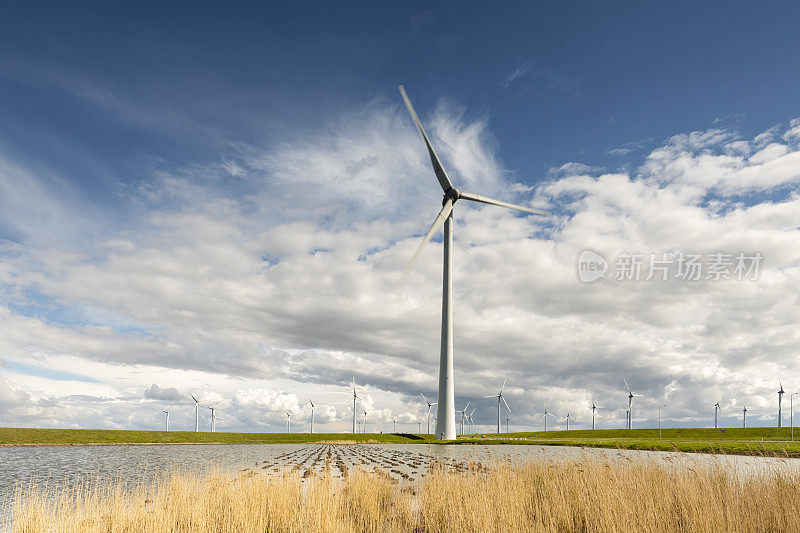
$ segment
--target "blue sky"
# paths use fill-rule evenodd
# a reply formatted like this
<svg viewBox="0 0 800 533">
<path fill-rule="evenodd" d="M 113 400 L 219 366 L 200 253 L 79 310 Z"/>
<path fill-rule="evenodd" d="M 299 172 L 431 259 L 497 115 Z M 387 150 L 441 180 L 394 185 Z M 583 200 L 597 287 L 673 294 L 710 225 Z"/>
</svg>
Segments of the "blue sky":
<svg viewBox="0 0 800 533">
<path fill-rule="evenodd" d="M 262 146 L 312 130 L 373 98 L 395 102 L 397 82 L 404 82 L 423 111 L 445 97 L 469 116 L 489 116 L 503 162 L 524 182 L 542 179 L 548 168 L 577 159 L 591 166 L 614 167 L 624 162 L 607 151 L 634 143 L 655 144 L 674 134 L 716 124 L 734 125 L 745 134 L 758 132 L 800 113 L 797 97 L 800 10 L 790 2 L 661 3 L 615 2 L 506 3 L 488 9 L 481 3 L 442 5 L 410 2 L 400 8 L 372 5 L 286 3 L 242 5 L 155 4 L 83 6 L 19 4 L 2 7 L 0 71 L 2 147 L 17 159 L 39 165 L 69 181 L 85 201 L 113 208 L 114 217 L 130 209 L 120 192 L 123 185 L 141 181 L 155 169 L 194 164 L 203 159 L 217 158 L 229 143 L 243 142 Z"/>
<path fill-rule="evenodd" d="M 513 368 L 520 352 L 548 354 L 527 358 L 509 398 L 532 405 L 518 423 L 532 425 L 547 395 L 558 396 L 573 378 L 574 403 L 617 390 L 622 370 L 656 402 L 682 387 L 687 391 L 675 416 L 685 423 L 705 420 L 698 396 L 728 379 L 731 397 L 758 365 L 764 382 L 749 383 L 749 397 L 767 413 L 774 377 L 791 375 L 793 309 L 787 290 L 797 279 L 794 239 L 800 104 L 800 7 L 790 2 L 675 2 L 436 4 L 410 2 L 401 6 L 336 4 L 224 5 L 141 3 L 130 5 L 7 4 L 0 7 L 0 305 L 6 325 L 0 356 L 15 363 L 0 370 L 21 425 L 98 424 L 97 411 L 76 409 L 87 393 L 110 404 L 100 415 L 102 427 L 156 427 L 161 420 L 138 414 L 138 402 L 172 401 L 189 391 L 224 382 L 211 400 L 237 413 L 227 418 L 236 429 L 281 428 L 284 409 L 305 410 L 303 388 L 334 399 L 357 368 L 375 406 L 416 421 L 419 390 L 433 390 L 438 328 L 425 328 L 437 315 L 439 253 L 431 249 L 416 278 L 399 292 L 385 289 L 436 212 L 439 193 L 396 87 L 403 82 L 457 185 L 476 192 L 553 209 L 559 217 L 551 222 L 466 207 L 458 212 L 464 271 L 500 291 L 484 295 L 471 284 L 461 285 L 461 365 L 464 401 L 505 376 L 485 363 L 487 351 Z M 692 250 L 764 251 L 768 282 L 747 286 L 767 303 L 755 309 L 734 300 L 741 288 L 710 286 L 693 294 L 653 285 L 589 290 L 572 278 L 573 260 L 584 246 L 606 254 Z M 720 342 L 755 314 L 751 335 L 734 346 Z M 347 427 L 345 404 L 331 415 L 330 428 Z M 604 361 L 598 371 L 574 374 L 584 360 Z M 572 345 L 584 333 L 592 338 L 593 349 Z M 258 419 L 253 405 L 275 413 Z M 491 343 L 469 334 L 479 330 L 491 336 Z M 575 359 L 553 366 L 568 351 Z M 645 407 L 641 424 L 654 422 Z"/>
</svg>

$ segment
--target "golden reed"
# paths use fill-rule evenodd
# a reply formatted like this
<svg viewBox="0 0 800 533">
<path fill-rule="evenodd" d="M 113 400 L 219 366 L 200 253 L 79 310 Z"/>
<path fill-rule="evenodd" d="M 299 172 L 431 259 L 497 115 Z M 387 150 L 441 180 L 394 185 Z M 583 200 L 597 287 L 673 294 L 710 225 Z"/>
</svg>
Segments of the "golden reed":
<svg viewBox="0 0 800 533">
<path fill-rule="evenodd" d="M 218 472 L 202 474 L 172 473 L 149 485 L 127 490 L 120 484 L 86 486 L 72 491 L 49 492 L 29 486 L 14 493 L 12 531 L 122 532 L 157 531 L 210 532 L 235 531 L 304 532 L 308 531 L 353 532 L 363 531 L 402 532 L 584 531 L 589 532 L 705 532 L 800 531 L 800 475 L 787 467 L 775 468 L 756 476 L 723 471 L 720 467 L 693 465 L 676 467 L 650 462 L 613 462 L 586 458 L 578 461 L 534 462 L 523 465 L 500 464 L 478 472 L 455 473 L 436 468 L 415 483 L 396 482 L 384 473 L 372 474 L 353 472 L 344 480 L 325 475 L 302 477 L 296 473 L 271 476 L 249 472 L 232 477 Z"/>
</svg>

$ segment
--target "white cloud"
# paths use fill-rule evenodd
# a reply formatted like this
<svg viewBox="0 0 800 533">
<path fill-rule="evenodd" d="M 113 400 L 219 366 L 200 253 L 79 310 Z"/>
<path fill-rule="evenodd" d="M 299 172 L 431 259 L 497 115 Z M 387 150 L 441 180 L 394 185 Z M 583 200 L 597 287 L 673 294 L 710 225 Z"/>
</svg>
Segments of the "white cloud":
<svg viewBox="0 0 800 533">
<path fill-rule="evenodd" d="M 373 103 L 360 113 L 333 123 L 320 132 L 267 149 L 243 148 L 206 173 L 234 174 L 248 186 L 243 194 L 220 193 L 220 183 L 179 171 L 156 179 L 135 200 L 151 207 L 143 224 L 92 241 L 56 246 L 34 240 L 3 244 L 0 268 L 0 349 L 4 357 L 80 371 L 99 380 L 89 385 L 44 376 L 3 373 L 10 420 L 23 424 L 158 428 L 160 404 L 141 409 L 142 402 L 175 402 L 173 424 L 193 425 L 192 405 L 184 391 L 202 391 L 202 404 L 219 406 L 220 427 L 281 430 L 287 409 L 296 415 L 299 428 L 308 422 L 310 394 L 318 404 L 315 421 L 328 429 L 348 429 L 353 414 L 346 387 L 353 375 L 362 388 L 370 421 L 426 421 L 419 391 L 435 396 L 439 341 L 441 250 L 430 245 L 404 285 L 397 277 L 439 208 L 440 193 L 419 137 L 400 110 Z M 442 105 L 429 120 L 437 148 L 458 188 L 511 200 L 558 208 L 553 222 L 490 207 L 456 204 L 455 289 L 456 382 L 459 402 L 473 400 L 477 420 L 491 427 L 495 405 L 481 399 L 507 377 L 515 427 L 538 424 L 544 403 L 562 417 L 567 410 L 584 423 L 590 399 L 610 407 L 623 400 L 622 377 L 644 395 L 634 416 L 653 417 L 653 408 L 668 400 L 671 416 L 687 420 L 713 416 L 711 387 L 718 384 L 727 414 L 743 402 L 764 414 L 774 403 L 774 381 L 800 379 L 792 364 L 800 343 L 794 327 L 800 317 L 793 300 L 800 256 L 796 217 L 800 199 L 790 188 L 798 180 L 799 154 L 792 127 L 749 139 L 721 129 L 675 136 L 656 149 L 632 173 L 606 173 L 579 163 L 568 163 L 537 187 L 509 182 L 485 120 L 471 122 Z M 766 261 L 758 282 L 580 283 L 575 274 L 575 258 L 586 247 L 611 258 L 620 253 L 761 251 Z M 178 394 L 146 400 L 141 392 L 154 384 Z M 62 322 L 34 309 L 43 306 L 73 320 Z M 609 408 L 597 415 L 610 423 L 620 417 Z"/>
</svg>

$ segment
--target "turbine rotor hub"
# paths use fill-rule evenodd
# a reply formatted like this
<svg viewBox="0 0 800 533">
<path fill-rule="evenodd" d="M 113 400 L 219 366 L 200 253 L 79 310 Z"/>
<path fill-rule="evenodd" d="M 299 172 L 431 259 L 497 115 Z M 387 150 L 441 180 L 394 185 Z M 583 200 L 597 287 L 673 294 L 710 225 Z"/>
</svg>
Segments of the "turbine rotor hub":
<svg viewBox="0 0 800 533">
<path fill-rule="evenodd" d="M 453 204 L 460 198 L 460 192 L 454 187 L 452 187 L 445 191 L 442 202 L 443 206 L 449 198 Z"/>
</svg>

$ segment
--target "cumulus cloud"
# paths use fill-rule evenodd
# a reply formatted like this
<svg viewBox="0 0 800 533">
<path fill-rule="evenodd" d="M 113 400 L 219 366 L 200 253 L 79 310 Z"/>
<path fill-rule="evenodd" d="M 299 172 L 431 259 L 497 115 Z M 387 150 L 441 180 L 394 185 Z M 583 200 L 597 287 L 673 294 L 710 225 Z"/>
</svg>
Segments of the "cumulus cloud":
<svg viewBox="0 0 800 533">
<path fill-rule="evenodd" d="M 157 175 L 136 200 L 149 208 L 142 225 L 69 247 L 24 241 L 3 243 L 0 270 L 0 349 L 5 357 L 51 364 L 78 360 L 99 379 L 90 396 L 98 401 L 79 400 L 67 381 L 50 390 L 40 376 L 10 376 L 4 394 L 12 405 L 27 406 L 9 414 L 21 424 L 99 424 L 109 427 L 158 426 L 157 413 L 139 409 L 142 400 L 181 401 L 178 390 L 201 391 L 201 405 L 219 407 L 219 428 L 281 430 L 290 411 L 301 429 L 311 413 L 307 396 L 315 396 L 315 422 L 339 431 L 348 428 L 353 414 L 347 387 L 353 376 L 364 389 L 362 405 L 371 421 L 424 422 L 427 410 L 418 393 L 436 397 L 441 287 L 441 248 L 431 245 L 405 283 L 398 284 L 399 274 L 439 208 L 440 194 L 420 139 L 401 109 L 377 102 L 316 132 L 269 147 L 240 146 L 196 180 L 189 171 Z M 794 297 L 800 257 L 796 217 L 800 201 L 794 189 L 799 178 L 798 121 L 750 139 L 720 128 L 668 138 L 630 172 L 608 173 L 580 162 L 566 163 L 536 184 L 509 182 L 486 118 L 471 122 L 449 105 L 441 105 L 425 120 L 453 180 L 461 189 L 555 210 L 552 220 L 459 201 L 455 209 L 455 304 L 456 389 L 460 406 L 471 400 L 477 422 L 490 428 L 496 418 L 496 405 L 484 399 L 508 376 L 507 394 L 516 427 L 539 425 L 543 406 L 563 417 L 568 412 L 585 424 L 591 399 L 608 407 L 599 417 L 608 425 L 621 425 L 624 415 L 613 411 L 624 399 L 623 377 L 643 395 L 633 416 L 644 421 L 665 401 L 674 420 L 702 421 L 713 416 L 713 403 L 722 396 L 726 415 L 745 403 L 754 415 L 771 413 L 778 373 L 785 383 L 800 377 L 792 368 L 800 342 L 794 327 L 799 317 Z M 577 256 L 589 248 L 611 260 L 621 253 L 760 252 L 765 260 L 758 280 L 746 282 L 619 282 L 609 279 L 587 286 L 575 272 Z M 217 172 L 247 184 L 234 192 L 207 178 Z M 192 405 L 183 404 L 172 420 L 193 428 Z M 70 319 L 59 323 L 38 310 L 44 308 Z"/>
<path fill-rule="evenodd" d="M 150 388 L 146 389 L 144 393 L 145 398 L 149 399 L 173 402 L 186 402 L 186 395 L 182 394 L 174 387 L 161 389 L 157 384 L 152 384 Z"/>
</svg>

